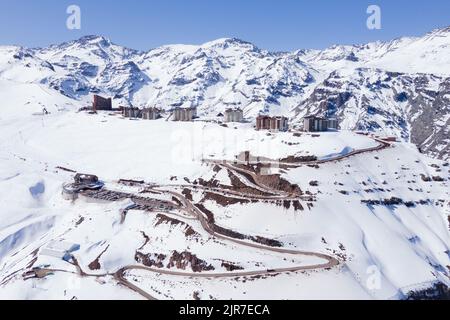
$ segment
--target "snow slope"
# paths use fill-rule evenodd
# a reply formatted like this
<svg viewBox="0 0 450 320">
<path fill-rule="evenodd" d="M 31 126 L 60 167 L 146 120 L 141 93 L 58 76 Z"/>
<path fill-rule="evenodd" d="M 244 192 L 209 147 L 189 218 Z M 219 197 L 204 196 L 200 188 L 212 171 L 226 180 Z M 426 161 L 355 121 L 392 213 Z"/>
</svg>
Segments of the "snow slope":
<svg viewBox="0 0 450 320">
<path fill-rule="evenodd" d="M 78 171 L 98 174 L 112 188 L 125 191 L 140 190 L 116 185 L 119 178 L 141 179 L 164 185 L 181 185 L 197 179 L 214 180 L 230 186 L 230 179 L 224 169 L 217 172 L 201 161 L 204 154 L 216 159 L 233 159 L 232 155 L 251 148 L 252 154 L 263 156 L 315 155 L 322 158 L 345 151 L 369 148 L 378 145 L 369 137 L 347 132 L 324 133 L 317 137 L 309 135 L 295 136 L 291 133 L 280 133 L 270 136 L 254 131 L 245 124 L 235 129 L 202 122 L 180 124 L 166 121 L 131 121 L 109 113 L 92 115 L 67 110 L 44 116 L 21 114 L 14 118 L 2 120 L 0 191 L 2 221 L 0 227 L 0 297 L 4 299 L 93 299 L 141 299 L 137 293 L 119 285 L 110 274 L 127 265 L 137 264 L 136 253 L 164 256 L 163 271 L 168 264 L 172 253 L 188 251 L 214 268 L 214 272 L 227 272 L 222 263 L 232 263 L 248 271 L 321 263 L 315 257 L 294 257 L 252 249 L 211 237 L 197 221 L 181 212 L 166 215 L 181 222 L 175 223 L 148 212 L 130 211 L 122 223 L 120 213 L 130 202 L 97 202 L 90 199 L 67 201 L 61 196 L 62 184 L 71 180 L 73 174 L 55 168 L 61 166 Z M 316 198 L 309 206 L 303 201 L 304 210 L 298 211 L 263 202 L 257 203 L 222 205 L 212 200 L 203 200 L 204 206 L 214 213 L 218 225 L 241 233 L 275 239 L 282 242 L 286 248 L 331 254 L 340 260 L 339 267 L 328 270 L 306 271 L 254 278 L 208 280 L 156 274 L 141 270 L 129 270 L 125 277 L 159 299 L 192 299 L 194 294 L 204 299 L 218 298 L 267 299 L 377 299 L 404 298 L 408 291 L 439 282 L 448 283 L 450 236 L 447 218 L 449 214 L 448 164 L 419 154 L 412 144 L 399 143 L 386 150 L 353 156 L 341 161 L 281 170 L 282 176 Z M 55 240 L 63 240 L 81 245 L 74 254 L 82 269 L 98 277 L 80 277 L 72 264 L 35 252 Z M 63 270 L 43 279 L 22 280 L 21 274 L 33 265 Z M 367 205 L 361 200 L 382 200 L 396 197 L 416 205 Z M 380 287 L 369 286 L 372 267 L 380 274 Z M 420 175 L 444 177 L 442 182 L 425 182 Z M 89 266 L 98 256 L 100 269 L 90 271 Z M 193 196 L 199 202 L 205 195 L 198 190 Z M 275 153 L 265 153 L 269 142 Z M 185 236 L 189 226 L 194 232 L 192 236 Z M 211 140 L 221 147 L 211 146 Z"/>
</svg>

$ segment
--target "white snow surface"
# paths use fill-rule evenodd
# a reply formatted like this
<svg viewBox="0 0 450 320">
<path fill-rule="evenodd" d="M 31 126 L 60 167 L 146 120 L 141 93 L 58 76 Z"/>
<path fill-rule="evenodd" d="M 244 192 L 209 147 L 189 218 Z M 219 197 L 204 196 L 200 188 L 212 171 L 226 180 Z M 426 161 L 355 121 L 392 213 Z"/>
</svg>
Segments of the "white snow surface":
<svg viewBox="0 0 450 320">
<path fill-rule="evenodd" d="M 105 250 L 100 259 L 101 269 L 93 272 L 100 275 L 116 271 L 123 266 L 135 264 L 135 251 L 170 255 L 174 251 L 188 250 L 215 267 L 216 272 L 224 272 L 220 261 L 230 261 L 249 271 L 320 263 L 319 259 L 311 257 L 291 257 L 254 250 L 210 237 L 197 221 L 182 216 L 170 216 L 184 222 L 186 226 L 175 226 L 165 223 L 159 225 L 155 214 L 133 211 L 129 213 L 124 224 L 120 223 L 120 210 L 128 206 L 129 202 L 108 203 L 82 199 L 73 202 L 65 200 L 61 194 L 62 184 L 71 180 L 73 175 L 54 168 L 61 166 L 82 172 L 98 174 L 111 188 L 119 178 L 138 179 L 160 184 L 184 183 L 183 179 L 215 179 L 229 185 L 229 177 L 223 170 L 212 175 L 212 167 L 201 163 L 203 157 L 232 160 L 234 155 L 250 149 L 253 155 L 280 157 L 292 155 L 315 155 L 321 158 L 378 145 L 370 137 L 346 131 L 296 137 L 291 133 L 271 133 L 255 132 L 245 124 L 234 129 L 204 122 L 178 123 L 163 121 L 131 121 L 106 112 L 92 115 L 64 109 L 45 116 L 18 113 L 1 121 L 0 205 L 2 217 L 0 225 L 0 280 L 18 272 L 14 278 L 2 285 L 0 298 L 39 299 L 108 299 L 143 298 L 132 291 L 128 292 L 109 276 L 100 276 L 97 281 L 72 274 L 56 273 L 42 280 L 22 280 L 20 276 L 34 257 L 33 251 L 57 240 L 80 245 L 80 250 L 73 253 L 84 269 Z M 303 211 L 296 211 L 265 203 L 239 204 L 222 207 L 211 201 L 205 201 L 205 207 L 214 212 L 218 225 L 246 234 L 262 236 L 280 240 L 286 247 L 346 257 L 337 269 L 293 273 L 247 281 L 191 279 L 156 275 L 143 271 L 128 271 L 129 277 L 136 277 L 140 286 L 161 299 L 189 299 L 201 284 L 201 298 L 330 299 L 379 299 L 402 298 L 403 289 L 448 280 L 450 236 L 447 218 L 449 212 L 448 169 L 443 162 L 429 159 L 418 153 L 414 146 L 398 142 L 394 147 L 382 151 L 353 156 L 342 161 L 283 170 L 282 177 L 317 195 L 317 201 Z M 404 206 L 368 206 L 360 201 L 386 199 L 394 196 L 409 201 L 428 201 L 423 205 L 408 208 Z M 74 266 L 56 258 L 38 255 L 34 266 L 47 266 L 74 272 Z M 380 273 L 380 287 L 375 289 L 366 285 L 374 265 Z M 419 174 L 445 176 L 445 182 L 423 182 Z M 191 226 L 198 235 L 191 239 L 184 234 L 187 226 Z M 144 247 L 143 231 L 151 238 Z M 267 153 L 266 143 L 274 148 L 272 153 Z M 311 186 L 310 181 L 318 181 L 318 187 Z M 196 193 L 193 198 L 201 200 L 201 193 Z M 281 290 L 268 290 L 274 286 Z"/>
</svg>

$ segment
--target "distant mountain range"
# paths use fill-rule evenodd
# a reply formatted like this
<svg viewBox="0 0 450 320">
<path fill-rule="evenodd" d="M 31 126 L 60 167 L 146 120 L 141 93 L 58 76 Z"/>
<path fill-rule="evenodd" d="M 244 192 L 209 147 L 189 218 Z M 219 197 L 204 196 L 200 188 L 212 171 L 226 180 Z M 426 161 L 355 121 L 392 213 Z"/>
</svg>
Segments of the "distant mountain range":
<svg viewBox="0 0 450 320">
<path fill-rule="evenodd" d="M 230 107 L 241 107 L 246 117 L 254 117 L 260 113 L 288 115 L 295 124 L 306 114 L 330 115 L 339 118 L 342 128 L 378 131 L 403 138 L 416 144 L 422 152 L 436 158 L 450 159 L 450 27 L 433 31 L 422 37 L 406 37 L 387 42 L 375 42 L 364 45 L 334 46 L 325 50 L 301 50 L 293 52 L 271 52 L 259 49 L 251 43 L 236 39 L 221 39 L 198 46 L 188 45 L 170 45 L 142 52 L 120 46 L 103 37 L 87 36 L 75 41 L 38 49 L 9 46 L 0 46 L 0 80 L 3 86 L 14 86 L 20 84 L 37 84 L 45 89 L 48 94 L 67 98 L 80 105 L 88 104 L 93 93 L 114 97 L 116 105 L 155 106 L 165 109 L 197 106 L 201 117 L 214 116 Z"/>
</svg>

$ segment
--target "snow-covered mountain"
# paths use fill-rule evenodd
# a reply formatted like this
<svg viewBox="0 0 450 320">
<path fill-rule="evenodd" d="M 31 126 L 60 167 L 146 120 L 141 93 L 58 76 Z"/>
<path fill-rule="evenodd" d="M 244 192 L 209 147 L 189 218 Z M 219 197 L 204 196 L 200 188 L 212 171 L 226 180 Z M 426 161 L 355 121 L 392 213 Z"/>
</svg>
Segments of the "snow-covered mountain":
<svg viewBox="0 0 450 320">
<path fill-rule="evenodd" d="M 450 284 L 449 120 L 450 76 L 448 45 L 450 29 L 441 29 L 420 38 L 407 38 L 358 46 L 337 46 L 324 50 L 301 50 L 289 53 L 265 51 L 239 39 L 221 39 L 198 46 L 172 45 L 141 52 L 119 46 L 102 37 L 91 36 L 46 48 L 0 47 L 0 299 L 402 299 L 422 297 L 448 297 Z M 91 101 L 93 93 L 114 97 L 114 105 L 155 106 L 163 108 L 198 106 L 201 120 L 190 122 L 127 120 L 115 112 L 77 112 Z M 214 116 L 231 106 L 242 106 L 249 121 L 260 112 L 289 115 L 294 129 L 289 132 L 255 131 L 251 121 L 226 126 L 203 120 Z M 338 117 L 344 130 L 311 134 L 294 130 L 305 114 L 326 114 Z M 102 181 L 78 189 L 75 177 L 75 172 L 95 174 Z M 234 162 L 243 155 L 258 160 L 250 164 Z M 383 135 L 395 135 L 401 138 L 397 143 Z M 379 136 L 353 130 L 381 132 Z"/>
<path fill-rule="evenodd" d="M 326 80 L 319 84 L 309 96 L 295 110 L 296 115 L 294 119 L 299 119 L 306 114 L 325 114 L 335 116 L 339 119 L 342 127 L 348 129 L 376 131 L 381 131 L 387 134 L 400 137 L 417 145 L 421 151 L 435 157 L 448 159 L 450 152 L 449 138 L 450 134 L 450 78 L 423 73 L 409 74 L 386 71 L 380 69 L 359 68 L 350 70 L 337 70 L 331 73 Z"/>
<path fill-rule="evenodd" d="M 450 27 L 437 29 L 421 37 L 403 37 L 391 41 L 383 42 L 379 41 L 362 45 L 336 45 L 324 50 L 305 50 L 299 51 L 304 60 L 316 68 L 326 71 L 332 71 L 338 69 L 359 67 L 363 66 L 373 68 L 378 68 L 394 72 L 409 73 L 430 73 L 444 76 L 448 76 L 450 72 L 449 64 L 450 60 L 449 56 L 450 50 Z"/>
<path fill-rule="evenodd" d="M 0 47 L 0 80 L 7 80 L 12 86 L 18 83 L 37 84 L 52 92 L 57 92 L 79 104 L 89 104 L 92 92 L 114 97 L 116 105 L 155 106 L 165 109 L 197 106 L 201 116 L 214 116 L 231 106 L 240 106 L 247 117 L 254 117 L 261 112 L 292 116 L 294 124 L 300 121 L 300 117 L 308 113 L 338 115 L 343 129 L 370 129 L 397 136 L 415 143 L 425 153 L 443 159 L 449 159 L 448 139 L 450 92 L 450 27 L 433 31 L 422 37 L 406 37 L 387 42 L 375 42 L 364 45 L 334 46 L 324 50 L 301 50 L 294 52 L 271 52 L 260 49 L 250 43 L 237 39 L 221 39 L 200 45 L 168 45 L 145 52 L 141 52 L 120 46 L 103 37 L 87 36 L 75 41 L 43 48 Z"/>
</svg>

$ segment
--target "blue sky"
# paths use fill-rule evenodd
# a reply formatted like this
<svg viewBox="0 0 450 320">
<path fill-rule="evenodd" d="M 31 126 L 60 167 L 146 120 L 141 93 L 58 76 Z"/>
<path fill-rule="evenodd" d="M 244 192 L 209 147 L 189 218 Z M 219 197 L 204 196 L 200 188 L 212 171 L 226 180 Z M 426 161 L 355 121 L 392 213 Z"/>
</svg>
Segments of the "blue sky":
<svg viewBox="0 0 450 320">
<path fill-rule="evenodd" d="M 421 35 L 436 28 L 450 25 L 450 0 L 430 0 L 426 1 L 408 0 L 213 0 L 73 0 L 0 0 L 0 45 L 13 44 L 31 47 L 44 46 L 78 38 L 90 34 L 103 35 L 110 38 L 116 43 L 137 49 L 146 50 L 162 45 L 175 43 L 198 44 L 224 37 L 235 37 L 252 42 L 262 48 L 272 50 L 290 50 L 306 48 L 323 48 L 335 44 L 365 43 L 376 40 L 387 40 L 406 35 Z M 79 5 L 82 13 L 82 30 L 67 30 L 66 25 L 66 10 L 69 4 Z M 367 16 L 366 11 L 369 4 L 380 5 L 382 12 L 382 30 L 367 30 L 366 25 Z"/>
</svg>

